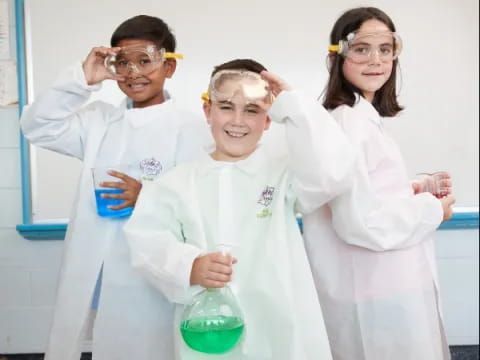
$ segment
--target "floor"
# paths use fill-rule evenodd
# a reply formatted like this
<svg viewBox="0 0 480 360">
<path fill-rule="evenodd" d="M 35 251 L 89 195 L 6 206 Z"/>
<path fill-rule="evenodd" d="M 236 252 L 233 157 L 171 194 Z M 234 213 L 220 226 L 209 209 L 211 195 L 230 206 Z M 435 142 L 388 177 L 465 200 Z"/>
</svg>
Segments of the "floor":
<svg viewBox="0 0 480 360">
<path fill-rule="evenodd" d="M 472 345 L 470 346 L 452 346 L 451 349 L 452 356 L 452 360 L 479 360 L 479 345 Z M 0 355 L 0 360 L 43 360 L 43 354 L 34 354 L 12 355 Z M 91 354 L 83 354 L 81 360 L 91 360 Z"/>
<path fill-rule="evenodd" d="M 479 346 L 477 345 L 474 345 L 470 346 L 452 346 L 451 349 L 452 356 L 452 360 L 479 360 Z"/>
</svg>

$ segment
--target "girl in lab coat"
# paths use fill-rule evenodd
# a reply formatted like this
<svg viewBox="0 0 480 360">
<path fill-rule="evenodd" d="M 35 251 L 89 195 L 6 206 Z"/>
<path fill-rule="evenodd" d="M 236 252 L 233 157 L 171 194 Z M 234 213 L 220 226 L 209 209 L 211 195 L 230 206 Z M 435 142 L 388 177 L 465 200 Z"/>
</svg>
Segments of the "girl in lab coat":
<svg viewBox="0 0 480 360">
<path fill-rule="evenodd" d="M 131 268 L 128 251 L 122 229 L 125 219 L 101 217 L 97 215 L 91 168 L 127 164 L 137 170 L 132 175 L 115 171 L 111 174 L 119 179 L 104 186 L 124 190 L 123 194 L 107 196 L 125 201 L 111 209 L 121 210 L 135 205 L 136 197 L 143 183 L 151 181 L 178 163 L 190 158 L 203 149 L 202 142 L 210 138 L 201 121 L 179 107 L 164 89 L 164 82 L 173 75 L 176 67 L 175 39 L 169 28 L 160 18 L 141 15 L 127 20 L 116 29 L 111 40 L 111 47 L 94 47 L 83 63 L 71 67 L 24 112 L 21 121 L 23 133 L 33 144 L 80 159 L 83 166 L 66 236 L 52 325 L 45 360 L 79 360 L 85 338 L 94 289 L 102 267 L 101 293 L 93 329 L 93 360 L 172 360 L 173 356 L 172 338 L 164 335 L 164 330 L 172 327 L 173 306 Z M 117 107 L 101 101 L 85 104 L 105 79 L 114 79 L 128 98 Z M 107 56 L 109 60 L 110 71 L 104 66 Z"/>
<path fill-rule="evenodd" d="M 414 194 L 400 151 L 384 127 L 383 118 L 397 115 L 402 109 L 396 98 L 396 70 L 402 42 L 390 18 L 381 10 L 374 8 L 357 8 L 345 12 L 336 22 L 330 36 L 330 75 L 323 104 L 339 123 L 360 155 L 353 185 L 350 189 L 313 213 L 304 216 L 303 221 L 307 250 L 324 316 L 334 360 L 442 360 L 450 358 L 441 316 L 434 250 L 431 236 L 441 222 L 451 217 L 453 198 L 449 194 L 450 181 L 448 175 L 442 181 L 444 192 L 433 195 L 426 192 Z"/>
<path fill-rule="evenodd" d="M 220 65 L 215 69 L 203 109 L 215 140 L 215 147 L 197 161 L 180 165 L 157 181 L 144 187 L 139 197 L 134 214 L 125 227 L 133 263 L 155 287 L 177 305 L 175 327 L 169 330 L 174 334 L 178 360 L 327 360 L 331 358 L 319 303 L 295 214 L 295 208 L 308 213 L 349 187 L 354 160 L 352 148 L 341 130 L 321 105 L 314 101 L 308 105 L 282 81 L 253 60 L 241 59 Z M 187 347 L 180 335 L 180 316 L 185 304 L 200 287 L 220 288 L 229 282 L 244 314 L 245 329 L 243 338 L 238 346 L 229 352 L 219 355 L 202 354 Z M 270 127 L 271 120 L 285 124 L 289 155 L 270 152 L 258 143 L 264 131 Z M 232 268 L 232 257 L 213 251 L 221 243 L 232 245 L 232 254 L 237 262 Z M 266 87 L 277 97 L 272 106 Z"/>
</svg>

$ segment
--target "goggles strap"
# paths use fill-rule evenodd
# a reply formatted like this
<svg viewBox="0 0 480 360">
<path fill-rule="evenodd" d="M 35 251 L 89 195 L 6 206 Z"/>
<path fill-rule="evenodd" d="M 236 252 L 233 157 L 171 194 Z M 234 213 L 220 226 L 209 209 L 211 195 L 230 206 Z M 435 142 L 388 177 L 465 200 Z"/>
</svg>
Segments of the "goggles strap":
<svg viewBox="0 0 480 360">
<path fill-rule="evenodd" d="M 185 57 L 182 54 L 170 52 L 166 52 L 163 54 L 164 58 L 168 59 L 169 58 L 182 59 Z"/>
<path fill-rule="evenodd" d="M 340 48 L 340 46 L 338 45 L 329 45 L 328 50 L 330 51 L 328 52 L 333 52 L 338 53 Z"/>
<path fill-rule="evenodd" d="M 201 94 L 201 98 L 202 100 L 205 104 L 209 104 L 210 103 L 210 99 L 208 93 L 209 92 L 205 92 Z"/>
</svg>

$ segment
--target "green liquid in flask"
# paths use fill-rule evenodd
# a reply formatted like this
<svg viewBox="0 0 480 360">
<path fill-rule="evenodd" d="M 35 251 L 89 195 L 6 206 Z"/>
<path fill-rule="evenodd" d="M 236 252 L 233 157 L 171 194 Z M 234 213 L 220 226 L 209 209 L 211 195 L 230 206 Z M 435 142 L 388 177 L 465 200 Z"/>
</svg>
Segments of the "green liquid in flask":
<svg viewBox="0 0 480 360">
<path fill-rule="evenodd" d="M 211 354 L 221 354 L 229 351 L 235 347 L 239 341 L 243 332 L 244 326 L 243 320 L 237 317 L 213 316 L 215 317 L 202 317 L 194 318 L 182 322 L 180 326 L 181 333 L 184 340 L 191 349 L 204 353 Z"/>
</svg>

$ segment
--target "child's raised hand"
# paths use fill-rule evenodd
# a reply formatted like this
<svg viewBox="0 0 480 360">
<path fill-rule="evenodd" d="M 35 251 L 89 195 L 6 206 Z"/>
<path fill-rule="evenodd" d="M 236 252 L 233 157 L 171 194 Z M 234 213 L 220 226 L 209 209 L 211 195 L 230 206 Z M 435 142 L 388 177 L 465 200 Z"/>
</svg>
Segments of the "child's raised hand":
<svg viewBox="0 0 480 360">
<path fill-rule="evenodd" d="M 455 198 L 452 196 L 447 196 L 440 199 L 439 199 L 442 205 L 443 209 L 443 222 L 448 220 L 452 217 L 453 213 L 452 205 L 455 203 Z"/>
<path fill-rule="evenodd" d="M 139 193 L 142 187 L 141 183 L 135 179 L 123 173 L 111 169 L 108 173 L 113 176 L 118 178 L 123 181 L 115 182 L 104 182 L 100 184 L 103 187 L 110 188 L 119 189 L 123 190 L 123 193 L 117 194 L 112 194 L 102 193 L 102 198 L 106 198 L 115 199 L 126 200 L 122 204 L 113 206 L 114 205 L 108 206 L 109 209 L 116 210 L 120 210 L 129 207 L 135 206 Z"/>
<path fill-rule="evenodd" d="M 232 265 L 238 261 L 229 254 L 223 254 L 219 251 L 214 253 L 210 253 L 199 257 L 195 259 L 191 269 L 190 284 L 193 285 L 200 285 L 206 288 L 223 288 L 231 279 L 233 270 Z"/>
<path fill-rule="evenodd" d="M 82 65 L 86 80 L 88 85 L 93 85 L 101 82 L 106 79 L 111 79 L 119 81 L 125 80 L 123 76 L 115 75 L 108 71 L 108 70 L 105 66 L 105 61 L 106 57 L 117 54 L 117 53 L 121 48 L 117 47 L 113 48 L 101 47 L 94 47 L 87 56 Z"/>
<path fill-rule="evenodd" d="M 291 88 L 289 84 L 282 79 L 276 75 L 270 72 L 266 71 L 262 71 L 260 74 L 265 81 L 269 84 L 269 90 L 274 94 L 272 95 L 277 96 L 283 91 L 287 91 L 291 90 Z"/>
</svg>

